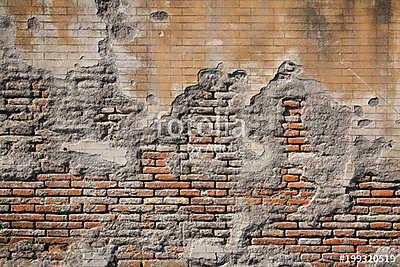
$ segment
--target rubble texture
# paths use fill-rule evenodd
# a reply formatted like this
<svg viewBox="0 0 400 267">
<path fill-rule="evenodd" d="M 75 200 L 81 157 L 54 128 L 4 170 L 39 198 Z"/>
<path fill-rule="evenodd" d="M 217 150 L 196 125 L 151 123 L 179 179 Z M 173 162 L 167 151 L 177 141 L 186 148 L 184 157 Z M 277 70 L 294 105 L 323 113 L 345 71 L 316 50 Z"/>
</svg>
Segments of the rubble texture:
<svg viewBox="0 0 400 267">
<path fill-rule="evenodd" d="M 95 38 L 96 60 L 93 64 L 68 63 L 68 70 L 62 75 L 51 68 L 40 68 L 22 57 L 27 54 L 17 47 L 21 33 L 20 21 L 9 14 L 0 17 L 0 266 L 136 266 L 140 267 L 179 266 L 272 266 L 335 266 L 355 254 L 387 257 L 387 262 L 375 262 L 370 266 L 398 266 L 399 255 L 400 203 L 399 197 L 400 165 L 394 125 L 386 134 L 370 136 L 359 133 L 381 123 L 380 117 L 371 116 L 371 109 L 379 110 L 386 101 L 380 96 L 368 97 L 363 105 L 351 105 L 334 97 L 334 93 L 318 81 L 304 78 L 304 67 L 291 60 L 279 61 L 271 81 L 247 101 L 250 69 L 227 71 L 224 61 L 213 67 L 200 69 L 195 82 L 174 98 L 166 114 L 158 118 L 159 93 L 141 98 L 134 98 L 123 90 L 124 67 L 120 60 L 121 43 L 130 42 L 145 32 L 150 34 L 150 28 L 145 29 L 129 14 L 145 12 L 139 8 L 129 9 L 131 3 L 121 0 L 95 0 L 87 10 L 96 9 L 97 22 L 105 27 Z M 164 23 L 173 23 L 176 11 L 161 6 L 156 10 L 145 10 L 146 23 L 159 26 L 156 35 L 166 29 Z M 22 30 L 32 34 L 45 28 L 46 22 L 31 9 L 29 18 L 24 17 Z M 319 46 L 321 55 L 328 55 L 332 48 L 322 48 L 333 36 L 325 32 L 321 38 L 314 38 L 315 28 L 309 26 L 305 31 Z M 312 18 L 306 23 L 328 27 L 327 19 L 308 2 L 307 11 Z M 375 14 L 377 20 L 391 21 L 391 6 L 377 1 L 376 5 L 386 7 Z M 55 30 L 60 35 L 64 27 L 76 27 L 67 20 Z M 64 32 L 66 47 L 77 44 Z M 397 120 L 388 116 L 387 120 L 395 125 Z M 63 7 L 68 3 L 53 1 Z M 65 10 L 74 13 L 75 7 Z"/>
</svg>

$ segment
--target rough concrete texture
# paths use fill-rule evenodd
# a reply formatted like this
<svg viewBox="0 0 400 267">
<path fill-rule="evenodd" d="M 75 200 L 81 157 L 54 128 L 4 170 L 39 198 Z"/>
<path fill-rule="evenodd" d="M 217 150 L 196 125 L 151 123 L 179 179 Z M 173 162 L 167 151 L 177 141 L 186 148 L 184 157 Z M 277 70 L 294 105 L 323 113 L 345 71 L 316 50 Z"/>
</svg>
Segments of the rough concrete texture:
<svg viewBox="0 0 400 267">
<path fill-rule="evenodd" d="M 310 266 L 302 261 L 300 253 L 289 251 L 282 245 L 255 245 L 251 241 L 261 233 L 275 230 L 274 222 L 281 221 L 287 211 L 285 205 L 269 203 L 247 203 L 251 196 L 245 194 L 255 188 L 278 188 L 283 183 L 282 170 L 297 171 L 302 180 L 311 184 L 316 191 L 309 203 L 300 207 L 291 217 L 306 223 L 306 227 L 319 224 L 322 217 L 331 215 L 338 210 L 346 211 L 351 208 L 353 187 L 365 176 L 373 176 L 376 181 L 396 183 L 400 181 L 400 165 L 399 160 L 381 157 L 393 148 L 391 141 L 381 137 L 371 140 L 351 134 L 353 121 L 357 119 L 357 127 L 366 127 L 374 121 L 363 117 L 361 106 L 349 107 L 334 99 L 322 84 L 316 81 L 301 79 L 302 67 L 291 61 L 284 61 L 278 68 L 274 79 L 246 104 L 244 96 L 247 82 L 247 72 L 241 69 L 228 74 L 221 63 L 217 67 L 200 70 L 196 84 L 188 87 L 174 100 L 169 114 L 156 121 L 148 111 L 154 105 L 150 96 L 145 104 L 132 99 L 123 94 L 118 86 L 118 69 L 114 61 L 113 42 L 132 39 L 137 33 L 136 25 L 120 9 L 121 1 L 96 0 L 98 15 L 107 25 L 107 37 L 98 43 L 99 63 L 92 66 L 84 67 L 77 65 L 62 78 L 55 78 L 50 70 L 36 69 L 21 61 L 14 47 L 15 25 L 9 16 L 0 17 L 1 64 L 0 71 L 0 179 L 10 181 L 38 181 L 38 175 L 47 173 L 70 174 L 83 177 L 102 176 L 126 183 L 126 194 L 118 202 L 129 207 L 122 212 L 110 201 L 110 219 L 94 229 L 78 229 L 71 232 L 72 244 L 63 245 L 64 252 L 55 257 L 66 266 L 116 266 L 118 259 L 139 258 L 144 255 L 170 255 L 191 266 Z M 203 222 L 192 220 L 183 200 L 168 196 L 173 191 L 165 191 L 157 197 L 151 195 L 142 202 L 131 187 L 140 187 L 144 182 L 137 177 L 148 174 L 144 170 L 145 153 L 168 152 L 165 167 L 175 180 L 181 182 L 216 181 L 231 182 L 234 186 L 231 195 L 237 197 L 231 204 L 233 209 L 217 215 L 213 221 L 220 232 L 208 231 Z M 1 250 L 10 255 L 5 266 L 24 266 L 29 254 L 31 266 L 54 266 L 54 256 L 47 245 L 22 240 Z M 289 148 L 287 132 L 293 130 L 303 132 L 305 150 Z M 164 21 L 170 17 L 165 11 L 157 11 L 148 16 L 155 21 Z M 153 207 L 158 204 L 170 204 L 168 212 L 157 212 Z M 33 17 L 27 21 L 27 28 L 34 30 L 40 23 Z M 11 227 L 6 221 L 1 233 L 9 236 Z M 368 105 L 374 107 L 379 104 L 379 97 L 368 100 Z M 32 229 L 32 236 L 43 235 L 44 230 Z M 80 202 L 78 198 L 71 197 L 72 201 Z M 383 249 L 376 253 L 390 253 Z"/>
</svg>

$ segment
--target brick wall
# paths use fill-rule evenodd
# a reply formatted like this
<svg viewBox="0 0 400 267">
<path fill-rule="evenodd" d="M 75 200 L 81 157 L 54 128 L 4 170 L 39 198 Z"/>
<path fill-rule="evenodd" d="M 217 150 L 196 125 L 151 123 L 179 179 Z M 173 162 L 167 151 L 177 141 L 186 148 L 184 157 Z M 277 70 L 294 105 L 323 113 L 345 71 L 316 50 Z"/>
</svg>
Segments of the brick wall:
<svg viewBox="0 0 400 267">
<path fill-rule="evenodd" d="M 116 1 L 0 1 L 0 15 L 9 15 L 16 28 L 15 34 L 0 22 L 4 43 L 11 41 L 14 52 L 4 49 L 0 77 L 0 154 L 3 161 L 0 185 L 0 266 L 26 266 L 44 261 L 55 265 L 112 266 L 222 266 L 226 264 L 249 266 L 263 266 L 269 261 L 257 262 L 258 256 L 241 261 L 245 253 L 277 254 L 287 258 L 269 264 L 310 264 L 314 266 L 368 266 L 364 263 L 341 263 L 341 256 L 368 255 L 398 255 L 400 230 L 399 176 L 382 177 L 367 170 L 343 187 L 350 205 L 337 207 L 310 221 L 301 216 L 309 205 L 322 187 L 315 177 L 308 177 L 300 167 L 284 163 L 276 165 L 279 172 L 276 184 L 249 181 L 243 184 L 240 178 L 244 171 L 243 140 L 233 133 L 242 126 L 241 121 L 248 123 L 266 122 L 273 131 L 258 143 L 276 143 L 284 158 L 309 156 L 319 148 L 311 144 L 309 136 L 325 138 L 324 133 L 310 133 L 303 115 L 307 98 L 300 94 L 271 97 L 272 101 L 253 106 L 255 99 L 269 89 L 261 88 L 276 75 L 276 69 L 283 60 L 292 59 L 305 66 L 303 77 L 323 81 L 333 99 L 341 100 L 359 116 L 353 122 L 349 136 L 385 137 L 393 140 L 392 149 L 382 156 L 394 159 L 399 157 L 398 142 L 399 131 L 398 118 L 396 39 L 399 9 L 395 1 L 190 1 L 131 1 L 112 6 Z M 77 127 L 57 138 L 66 143 L 93 138 L 116 147 L 134 147 L 126 153 L 130 158 L 126 161 L 137 169 L 119 177 L 119 168 L 94 159 L 105 171 L 95 175 L 89 173 L 89 167 L 80 173 L 75 171 L 71 159 L 52 163 L 62 148 L 45 132 L 54 130 L 53 126 L 75 126 L 75 119 L 80 120 Z M 162 131 L 144 142 L 145 129 L 166 131 L 176 121 L 183 122 L 182 132 L 174 137 Z M 18 146 L 19 169 L 10 171 L 16 163 L 4 161 L 10 147 Z M 245 69 L 230 73 L 218 68 L 205 69 L 222 61 L 227 69 Z M 264 116 L 272 106 L 278 111 L 272 123 Z M 242 111 L 247 109 L 250 96 L 253 117 L 250 122 Z M 236 237 L 244 250 L 232 248 Z M 133 131 L 117 135 L 124 126 Z M 94 113 L 82 114 L 81 105 Z M 166 115 L 159 120 L 153 120 L 159 112 Z M 200 245 L 199 240 L 208 240 L 210 246 Z M 90 156 L 105 152 L 95 149 Z M 382 252 L 382 248 L 393 248 L 392 252 Z M 146 126 L 130 126 L 136 122 Z M 93 164 L 85 158 L 84 164 Z"/>
</svg>

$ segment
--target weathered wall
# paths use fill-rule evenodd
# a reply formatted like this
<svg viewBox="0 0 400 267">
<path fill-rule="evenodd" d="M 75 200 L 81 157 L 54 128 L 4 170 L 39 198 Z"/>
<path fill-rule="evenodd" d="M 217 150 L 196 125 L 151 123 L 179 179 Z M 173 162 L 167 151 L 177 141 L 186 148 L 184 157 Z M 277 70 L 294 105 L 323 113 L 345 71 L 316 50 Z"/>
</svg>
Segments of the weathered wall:
<svg viewBox="0 0 400 267">
<path fill-rule="evenodd" d="M 205 0 L 201 1 L 103 0 L 0 0 L 0 265 L 7 266 L 257 266 L 357 266 L 354 264 L 340 265 L 340 256 L 371 255 L 387 255 L 390 260 L 385 266 L 399 266 L 400 208 L 400 106 L 397 94 L 397 37 L 400 7 L 396 1 L 305 1 Z"/>
</svg>

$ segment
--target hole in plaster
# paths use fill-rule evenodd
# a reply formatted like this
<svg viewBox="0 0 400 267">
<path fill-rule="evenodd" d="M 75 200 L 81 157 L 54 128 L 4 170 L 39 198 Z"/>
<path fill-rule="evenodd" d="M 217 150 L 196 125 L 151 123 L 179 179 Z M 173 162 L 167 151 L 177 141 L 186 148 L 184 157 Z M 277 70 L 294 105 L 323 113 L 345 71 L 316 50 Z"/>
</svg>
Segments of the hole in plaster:
<svg viewBox="0 0 400 267">
<path fill-rule="evenodd" d="M 372 121 L 367 119 L 362 120 L 358 121 L 358 126 L 361 127 L 365 127 L 369 125 Z"/>
<path fill-rule="evenodd" d="M 358 116 L 361 116 L 363 114 L 362 107 L 360 106 L 355 105 L 353 108 L 354 109 L 354 113 Z"/>
<path fill-rule="evenodd" d="M 167 12 L 163 11 L 157 11 L 155 12 L 154 12 L 150 14 L 150 18 L 155 21 L 163 21 L 167 19 L 168 19 L 169 16 Z"/>
<path fill-rule="evenodd" d="M 40 24 L 39 20 L 35 17 L 32 17 L 27 20 L 27 29 L 30 30 L 38 30 L 40 28 Z"/>
<path fill-rule="evenodd" d="M 379 99 L 377 98 L 372 98 L 368 101 L 368 105 L 373 106 L 377 106 L 379 103 Z"/>
</svg>

